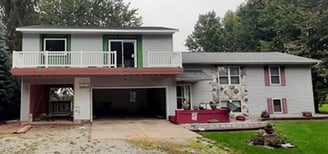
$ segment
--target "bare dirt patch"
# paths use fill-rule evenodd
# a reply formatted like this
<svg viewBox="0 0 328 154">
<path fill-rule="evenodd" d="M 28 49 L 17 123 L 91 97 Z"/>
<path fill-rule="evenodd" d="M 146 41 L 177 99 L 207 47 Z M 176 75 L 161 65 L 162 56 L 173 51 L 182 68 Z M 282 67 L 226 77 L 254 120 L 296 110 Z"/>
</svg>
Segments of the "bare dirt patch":
<svg viewBox="0 0 328 154">
<path fill-rule="evenodd" d="M 2 125 L 0 130 L 2 130 L 0 136 L 0 153 L 15 153 L 19 154 L 24 153 L 54 153 L 58 154 L 65 153 L 108 153 L 164 153 L 159 150 L 152 149 L 148 150 L 143 149 L 124 140 L 102 140 L 90 139 L 90 135 L 91 125 L 74 126 L 48 125 L 39 126 L 35 126 L 28 132 L 24 134 L 13 134 L 8 132 L 8 130 L 12 130 L 16 127 L 10 126 L 6 126 Z"/>
</svg>

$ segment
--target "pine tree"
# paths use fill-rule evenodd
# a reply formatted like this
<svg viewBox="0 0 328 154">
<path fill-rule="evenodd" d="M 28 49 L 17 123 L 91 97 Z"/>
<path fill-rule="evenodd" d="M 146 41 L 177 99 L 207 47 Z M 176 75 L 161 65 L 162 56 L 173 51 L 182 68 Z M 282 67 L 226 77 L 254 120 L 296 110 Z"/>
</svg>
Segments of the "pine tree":
<svg viewBox="0 0 328 154">
<path fill-rule="evenodd" d="M 10 55 L 7 46 L 6 47 L 5 26 L 0 22 L 0 120 L 4 120 L 18 116 L 19 102 L 19 97 L 17 89 L 17 84 L 10 72 Z"/>
</svg>

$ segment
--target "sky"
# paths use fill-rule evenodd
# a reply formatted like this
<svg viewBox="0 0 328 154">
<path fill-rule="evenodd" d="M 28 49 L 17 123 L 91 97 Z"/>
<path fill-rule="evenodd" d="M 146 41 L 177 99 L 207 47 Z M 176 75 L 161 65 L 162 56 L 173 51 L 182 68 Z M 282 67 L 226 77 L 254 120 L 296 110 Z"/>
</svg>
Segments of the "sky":
<svg viewBox="0 0 328 154">
<path fill-rule="evenodd" d="M 175 33 L 173 39 L 174 47 L 174 51 L 186 51 L 188 50 L 184 45 L 187 36 L 191 34 L 198 19 L 198 16 L 214 10 L 218 16 L 222 18 L 228 10 L 236 10 L 240 4 L 246 1 L 244 0 L 124 0 L 124 2 L 130 2 L 130 8 L 138 8 L 138 13 L 143 19 L 143 26 L 161 26 L 179 29 L 179 32 Z"/>
</svg>

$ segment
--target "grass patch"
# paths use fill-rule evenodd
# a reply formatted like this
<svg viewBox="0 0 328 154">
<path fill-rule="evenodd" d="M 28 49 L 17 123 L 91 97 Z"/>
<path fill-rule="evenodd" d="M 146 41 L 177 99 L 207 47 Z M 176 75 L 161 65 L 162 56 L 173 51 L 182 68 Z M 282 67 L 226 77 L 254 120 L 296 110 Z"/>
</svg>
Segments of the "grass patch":
<svg viewBox="0 0 328 154">
<path fill-rule="evenodd" d="M 328 113 L 328 104 L 321 104 L 323 105 L 319 105 L 319 112 L 322 113 Z"/>
<path fill-rule="evenodd" d="M 133 144 L 146 150 L 150 150 L 163 151 L 171 154 L 187 154 L 191 153 L 204 154 L 220 154 L 224 153 L 226 154 L 232 153 L 234 152 L 230 149 L 222 146 L 217 145 L 214 145 L 212 141 L 209 140 L 204 138 L 200 138 L 193 140 L 188 140 L 183 142 L 165 141 L 161 140 L 161 141 L 157 140 L 143 139 L 139 139 L 133 138 L 135 139 L 129 139 L 129 142 Z"/>
<path fill-rule="evenodd" d="M 205 132 L 199 133 L 202 135 L 234 150 L 237 153 L 244 154 L 265 154 L 263 153 L 272 154 L 287 154 L 294 153 L 303 154 L 307 154 L 328 153 L 328 136 L 326 131 L 328 130 L 328 121 L 282 121 L 278 122 L 275 122 L 277 130 L 281 132 L 288 137 L 286 139 L 297 147 L 293 149 L 276 149 L 272 150 L 261 147 L 252 146 L 248 144 L 248 140 L 256 134 L 256 131 L 246 131 L 224 132 Z"/>
</svg>

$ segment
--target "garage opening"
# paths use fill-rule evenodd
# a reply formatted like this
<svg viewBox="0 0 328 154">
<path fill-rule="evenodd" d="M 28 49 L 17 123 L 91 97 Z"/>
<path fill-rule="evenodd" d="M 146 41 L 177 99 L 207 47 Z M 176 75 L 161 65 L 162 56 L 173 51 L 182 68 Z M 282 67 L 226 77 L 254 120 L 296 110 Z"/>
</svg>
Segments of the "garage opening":
<svg viewBox="0 0 328 154">
<path fill-rule="evenodd" d="M 93 89 L 92 93 L 93 107 L 93 117 L 95 121 L 95 119 L 116 117 L 145 117 L 158 118 L 165 119 L 166 113 L 166 99 L 165 88 L 149 88 L 145 89 L 139 88 L 133 89 Z"/>
<path fill-rule="evenodd" d="M 74 94 L 73 85 L 31 85 L 30 88 L 30 115 L 32 119 L 30 120 L 35 121 L 42 121 L 69 120 L 69 121 L 73 120 L 73 102 Z"/>
</svg>

